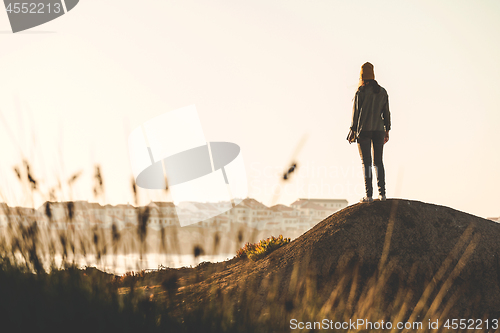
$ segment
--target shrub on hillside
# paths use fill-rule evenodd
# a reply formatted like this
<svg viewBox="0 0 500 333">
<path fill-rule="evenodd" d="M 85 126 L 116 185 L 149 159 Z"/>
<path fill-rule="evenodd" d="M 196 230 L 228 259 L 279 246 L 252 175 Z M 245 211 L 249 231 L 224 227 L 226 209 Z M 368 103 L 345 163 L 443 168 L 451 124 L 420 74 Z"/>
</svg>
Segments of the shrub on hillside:
<svg viewBox="0 0 500 333">
<path fill-rule="evenodd" d="M 284 238 L 282 234 L 277 237 L 272 236 L 265 240 L 261 240 L 260 242 L 252 244 L 253 243 L 246 243 L 245 246 L 238 250 L 236 255 L 238 258 L 242 258 L 247 257 L 252 260 L 256 260 L 260 259 L 264 257 L 273 251 L 284 245 L 288 244 L 290 242 L 290 238 Z"/>
</svg>

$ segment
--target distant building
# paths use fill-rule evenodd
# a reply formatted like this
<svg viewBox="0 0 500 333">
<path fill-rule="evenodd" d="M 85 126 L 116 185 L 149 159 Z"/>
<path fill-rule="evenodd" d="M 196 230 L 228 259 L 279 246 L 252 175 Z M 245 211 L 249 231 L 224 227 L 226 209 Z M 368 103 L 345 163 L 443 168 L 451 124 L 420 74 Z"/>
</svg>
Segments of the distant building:
<svg viewBox="0 0 500 333">
<path fill-rule="evenodd" d="M 274 212 L 275 221 L 268 223 L 268 226 L 266 226 L 266 229 L 274 229 L 278 228 L 283 230 L 292 229 L 299 229 L 303 223 L 302 223 L 304 219 L 301 216 L 301 211 L 297 210 L 297 209 L 286 206 L 286 205 L 278 204 L 269 208 Z"/>
<path fill-rule="evenodd" d="M 245 198 L 236 206 L 222 214 L 213 214 L 219 211 L 218 206 L 227 206 L 228 202 L 209 203 L 189 202 L 182 202 L 177 206 L 170 202 L 150 202 L 147 206 L 135 207 L 128 203 L 114 206 L 109 204 L 102 206 L 97 203 L 90 203 L 86 201 L 62 202 L 46 202 L 37 209 L 18 207 L 10 207 L 4 203 L 0 203 L 0 227 L 6 227 L 9 222 L 15 223 L 26 224 L 36 221 L 40 226 L 44 226 L 54 229 L 70 229 L 103 228 L 107 229 L 115 226 L 119 229 L 136 228 L 142 212 L 148 211 L 147 222 L 147 227 L 158 230 L 167 227 L 179 227 L 179 215 L 184 220 L 197 221 L 190 226 L 201 228 L 207 228 L 225 232 L 229 232 L 237 226 L 233 224 L 243 224 L 247 227 L 259 230 L 269 230 L 275 232 L 281 232 L 302 233 L 335 212 L 347 206 L 347 200 L 341 199 L 298 199 L 289 206 L 281 204 L 269 207 L 252 198 Z"/>
<path fill-rule="evenodd" d="M 173 202 L 151 202 L 148 206 L 152 208 L 153 208 L 157 209 L 160 214 L 164 216 L 173 217 L 177 216 L 176 215 L 176 208 Z"/>
<path fill-rule="evenodd" d="M 171 202 L 150 202 L 146 207 L 150 208 L 149 213 L 149 217 L 147 222 L 147 226 L 152 229 L 159 230 L 165 227 L 171 227 L 179 225 L 178 219 L 176 213 L 175 205 Z"/>
<path fill-rule="evenodd" d="M 304 227 L 307 225 L 306 229 L 308 229 L 327 217 L 331 215 L 337 211 L 347 207 L 348 203 L 346 199 L 308 199 L 300 198 L 291 204 L 290 206 L 295 209 L 299 211 L 302 217 L 302 226 Z"/>
<path fill-rule="evenodd" d="M 230 212 L 236 212 L 236 222 L 241 222 L 245 223 L 250 227 L 261 230 L 265 229 L 267 222 L 273 222 L 274 212 L 270 208 L 258 201 L 252 198 L 245 198 L 234 208 Z"/>
<path fill-rule="evenodd" d="M 123 228 L 125 228 L 136 227 L 138 223 L 138 213 L 135 207 L 127 203 L 126 205 L 122 204 L 115 206 L 121 210 L 119 214 L 121 223 Z"/>
<path fill-rule="evenodd" d="M 48 201 L 43 204 L 37 209 L 39 216 L 43 217 L 43 220 L 47 222 L 50 227 L 56 229 L 66 229 L 67 226 L 68 214 L 67 202 L 52 202 Z"/>
<path fill-rule="evenodd" d="M 340 210 L 348 206 L 348 201 L 345 199 L 311 199 L 299 198 L 299 199 L 292 203 L 290 206 L 297 209 L 302 206 L 308 203 L 312 203 L 321 206 L 325 208 L 331 209 L 335 211 Z"/>
</svg>

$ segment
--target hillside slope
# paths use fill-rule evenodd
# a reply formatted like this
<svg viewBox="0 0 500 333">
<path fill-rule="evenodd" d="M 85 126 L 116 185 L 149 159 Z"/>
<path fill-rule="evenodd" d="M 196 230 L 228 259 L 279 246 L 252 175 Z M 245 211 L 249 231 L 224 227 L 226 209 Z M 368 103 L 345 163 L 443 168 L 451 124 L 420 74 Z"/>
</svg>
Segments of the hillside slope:
<svg viewBox="0 0 500 333">
<path fill-rule="evenodd" d="M 328 313 L 343 308 L 341 316 L 372 313 L 368 309 L 376 303 L 384 315 L 393 316 L 397 314 L 407 319 L 440 318 L 498 318 L 500 314 L 500 224 L 446 207 L 414 201 L 398 199 L 391 199 L 386 201 L 352 205 L 328 217 L 313 228 L 287 245 L 277 250 L 264 259 L 254 262 L 247 259 L 234 259 L 224 264 L 224 268 L 204 280 L 183 289 L 179 296 L 201 301 L 211 299 L 224 299 L 225 305 L 243 301 L 251 304 L 253 313 L 259 318 L 271 314 L 284 320 L 293 314 L 299 316 L 309 311 L 309 316 Z"/>
</svg>

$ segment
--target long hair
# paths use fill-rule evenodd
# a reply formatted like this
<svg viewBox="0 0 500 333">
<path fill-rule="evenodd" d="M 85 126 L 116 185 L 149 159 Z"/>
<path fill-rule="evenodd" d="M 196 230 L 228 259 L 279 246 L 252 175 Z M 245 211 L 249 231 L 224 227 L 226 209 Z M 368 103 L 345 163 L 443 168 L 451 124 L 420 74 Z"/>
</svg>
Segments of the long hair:
<svg viewBox="0 0 500 333">
<path fill-rule="evenodd" d="M 365 79 L 367 80 L 360 79 L 358 89 L 358 91 L 362 91 L 365 89 L 372 88 L 374 92 L 375 93 L 379 93 L 381 88 L 377 81 L 374 79 Z"/>
</svg>

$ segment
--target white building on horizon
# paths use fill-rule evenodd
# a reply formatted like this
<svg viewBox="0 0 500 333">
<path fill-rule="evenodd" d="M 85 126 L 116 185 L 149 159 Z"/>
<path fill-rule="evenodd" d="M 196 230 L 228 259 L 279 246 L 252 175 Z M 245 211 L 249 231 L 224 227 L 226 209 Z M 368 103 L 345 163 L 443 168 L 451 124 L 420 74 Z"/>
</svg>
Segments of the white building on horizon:
<svg viewBox="0 0 500 333">
<path fill-rule="evenodd" d="M 191 219 L 200 221 L 200 217 L 218 210 L 215 203 L 182 202 L 177 206 L 172 202 L 150 202 L 147 206 L 135 207 L 129 204 L 109 205 L 102 206 L 98 203 L 93 203 L 86 201 L 62 202 L 53 202 L 47 201 L 36 210 L 21 207 L 9 208 L 6 204 L 0 203 L 0 227 L 7 225 L 7 221 L 17 221 L 26 223 L 35 219 L 41 226 L 45 225 L 53 229 L 81 229 L 97 227 L 106 229 L 115 226 L 120 229 L 137 227 L 142 212 L 147 209 L 148 213 L 147 227 L 157 230 L 167 227 L 180 227 L 179 220 L 177 214 L 183 214 L 184 219 Z M 289 206 L 281 204 L 269 207 L 254 199 L 247 197 L 234 207 L 224 213 L 191 225 L 190 227 L 207 228 L 214 228 L 221 231 L 230 231 L 233 223 L 240 223 L 257 230 L 307 230 L 325 218 L 337 211 L 347 206 L 347 199 L 309 199 L 299 198 Z"/>
<path fill-rule="evenodd" d="M 303 198 L 299 198 L 289 206 L 294 207 L 300 207 L 308 203 L 312 203 L 335 211 L 340 210 L 348 206 L 348 201 L 345 199 L 319 199 Z"/>
</svg>

